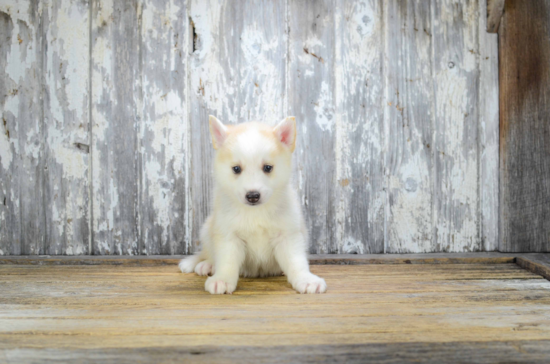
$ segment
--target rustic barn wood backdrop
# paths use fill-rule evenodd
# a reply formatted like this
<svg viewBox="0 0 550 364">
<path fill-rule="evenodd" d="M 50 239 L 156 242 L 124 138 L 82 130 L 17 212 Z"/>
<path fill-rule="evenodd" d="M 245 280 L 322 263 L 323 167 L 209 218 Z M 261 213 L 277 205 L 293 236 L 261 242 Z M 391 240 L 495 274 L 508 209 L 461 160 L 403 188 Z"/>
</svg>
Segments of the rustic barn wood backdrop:
<svg viewBox="0 0 550 364">
<path fill-rule="evenodd" d="M 550 2 L 546 0 L 507 0 L 499 31 L 500 43 L 500 105 L 502 105 L 500 133 L 500 226 L 500 246 L 503 251 L 529 251 L 550 252 Z"/>
<path fill-rule="evenodd" d="M 310 252 L 324 253 L 376 253 L 492 251 L 498 249 L 498 194 L 499 152 L 497 35 L 486 33 L 485 1 L 465 0 L 276 0 L 254 1 L 67 0 L 59 1 L 0 0 L 0 250 L 0 254 L 182 254 L 198 250 L 197 232 L 209 211 L 212 154 L 207 123 L 209 113 L 228 123 L 253 120 L 275 123 L 287 115 L 296 115 L 299 134 L 295 159 L 295 177 L 311 232 Z"/>
</svg>

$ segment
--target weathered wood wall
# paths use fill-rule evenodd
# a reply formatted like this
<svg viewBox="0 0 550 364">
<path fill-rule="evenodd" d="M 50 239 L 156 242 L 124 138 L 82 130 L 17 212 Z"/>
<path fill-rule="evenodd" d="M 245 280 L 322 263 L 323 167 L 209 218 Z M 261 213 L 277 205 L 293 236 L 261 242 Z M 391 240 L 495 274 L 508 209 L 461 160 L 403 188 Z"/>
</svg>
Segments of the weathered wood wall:
<svg viewBox="0 0 550 364">
<path fill-rule="evenodd" d="M 499 31 L 501 47 L 499 52 L 501 60 L 500 71 L 501 136 L 500 143 L 501 162 L 500 167 L 501 189 L 501 239 L 500 250 L 510 252 L 550 252 L 550 3 L 545 0 L 518 1 L 507 0 Z"/>
<path fill-rule="evenodd" d="M 198 250 L 198 230 L 209 211 L 212 153 L 206 118 L 210 113 L 229 123 L 252 120 L 274 123 L 288 115 L 296 115 L 299 135 L 295 161 L 295 178 L 311 232 L 310 252 L 322 253 L 387 253 L 496 250 L 498 246 L 498 68 L 496 35 L 486 34 L 486 1 L 466 0 L 321 0 L 208 1 L 196 0 L 66 0 L 60 1 L 0 0 L 0 110 L 3 122 L 0 138 L 0 254 L 181 254 Z"/>
</svg>

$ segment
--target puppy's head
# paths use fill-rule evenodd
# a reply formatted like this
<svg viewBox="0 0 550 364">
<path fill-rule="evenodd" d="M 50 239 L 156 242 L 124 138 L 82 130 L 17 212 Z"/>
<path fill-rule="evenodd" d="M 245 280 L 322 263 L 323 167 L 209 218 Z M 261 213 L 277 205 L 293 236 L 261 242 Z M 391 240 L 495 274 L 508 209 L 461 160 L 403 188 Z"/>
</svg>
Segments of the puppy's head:
<svg viewBox="0 0 550 364">
<path fill-rule="evenodd" d="M 214 173 L 217 183 L 225 193 L 245 205 L 256 206 L 268 202 L 275 192 L 284 188 L 289 182 L 291 171 L 291 157 L 295 147 L 296 135 L 295 117 L 288 117 L 283 120 L 274 128 L 264 124 L 252 122 L 235 125 L 225 125 L 211 115 L 209 120 L 213 146 L 216 151 L 214 166 Z"/>
</svg>

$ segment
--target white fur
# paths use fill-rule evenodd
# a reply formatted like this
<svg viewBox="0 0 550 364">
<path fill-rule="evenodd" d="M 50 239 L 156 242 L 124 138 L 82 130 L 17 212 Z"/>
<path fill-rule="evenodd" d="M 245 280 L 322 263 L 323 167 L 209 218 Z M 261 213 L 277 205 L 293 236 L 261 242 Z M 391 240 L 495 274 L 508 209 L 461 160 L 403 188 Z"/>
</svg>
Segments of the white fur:
<svg viewBox="0 0 550 364">
<path fill-rule="evenodd" d="M 178 265 L 183 273 L 195 272 L 200 275 L 212 275 L 206 280 L 205 290 L 213 294 L 231 293 L 236 289 L 239 276 L 248 277 L 261 277 L 285 274 L 295 290 L 301 293 L 324 293 L 327 288 L 325 281 L 310 272 L 307 257 L 307 231 L 296 192 L 290 187 L 291 159 L 296 137 L 295 121 L 293 117 L 286 118 L 273 129 L 258 123 L 248 123 L 233 127 L 225 126 L 211 115 L 210 128 L 214 147 L 217 151 L 214 161 L 214 173 L 215 179 L 213 211 L 204 224 L 200 234 L 203 250 L 198 254 L 183 259 Z M 257 205 L 250 205 L 245 197 L 248 191 L 259 191 L 261 196 Z M 266 163 L 274 167 L 271 173 L 265 173 L 262 168 Z M 240 174 L 235 174 L 232 168 L 238 165 L 242 170 Z"/>
</svg>

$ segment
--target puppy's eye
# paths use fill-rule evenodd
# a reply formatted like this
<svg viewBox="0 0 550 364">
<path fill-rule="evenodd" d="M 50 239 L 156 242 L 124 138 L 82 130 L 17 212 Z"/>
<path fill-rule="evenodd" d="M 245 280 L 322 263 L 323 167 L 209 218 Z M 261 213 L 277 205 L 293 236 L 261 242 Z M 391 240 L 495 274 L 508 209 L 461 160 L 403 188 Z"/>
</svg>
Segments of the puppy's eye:
<svg viewBox="0 0 550 364">
<path fill-rule="evenodd" d="M 266 173 L 271 173 L 273 169 L 273 166 L 269 165 L 264 165 L 263 167 L 263 171 Z"/>
<path fill-rule="evenodd" d="M 240 166 L 235 166 L 233 167 L 232 168 L 233 172 L 236 174 L 240 174 L 242 170 Z"/>
</svg>

